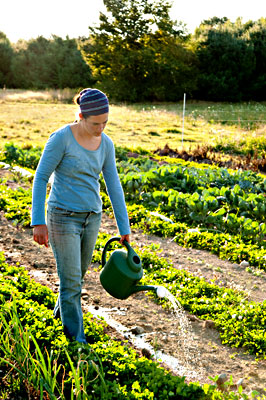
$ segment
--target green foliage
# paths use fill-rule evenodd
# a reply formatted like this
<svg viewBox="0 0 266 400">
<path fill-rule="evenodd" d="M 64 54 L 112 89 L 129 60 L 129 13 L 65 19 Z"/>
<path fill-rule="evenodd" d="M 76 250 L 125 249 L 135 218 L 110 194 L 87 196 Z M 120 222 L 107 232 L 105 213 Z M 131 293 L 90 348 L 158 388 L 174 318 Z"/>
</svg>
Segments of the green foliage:
<svg viewBox="0 0 266 400">
<path fill-rule="evenodd" d="M 30 222 L 31 202 L 31 189 L 26 189 L 18 188 L 17 190 L 13 190 L 8 188 L 4 185 L 0 185 L 0 192 L 1 196 L 0 201 L 0 209 L 5 211 L 5 217 L 8 219 L 12 219 L 14 222 L 22 224 L 24 226 L 29 226 Z"/>
<path fill-rule="evenodd" d="M 261 18 L 257 23 L 250 22 L 249 25 L 247 22 L 246 26 L 249 27 L 248 31 L 253 48 L 254 56 L 256 60 L 255 70 L 254 72 L 254 76 L 252 80 L 252 85 L 251 90 L 253 97 L 259 100 L 264 100 L 265 98 L 264 94 L 266 86 L 265 85 L 266 75 L 265 71 L 266 63 L 266 24 L 265 18 Z"/>
<path fill-rule="evenodd" d="M 10 66 L 14 53 L 10 42 L 4 33 L 0 31 L 0 57 L 1 61 L 0 66 L 0 87 L 10 86 L 11 75 Z"/>
<path fill-rule="evenodd" d="M 154 2 L 148 0 L 119 2 L 106 0 L 105 4 L 111 16 L 100 14 L 100 25 L 95 28 L 90 28 L 91 34 L 88 39 L 83 38 L 80 44 L 82 52 L 92 71 L 93 76 L 99 85 L 116 100 L 136 101 L 151 100 L 175 100 L 182 97 L 185 90 L 190 93 L 195 87 L 195 83 L 192 77 L 196 69 L 193 65 L 193 54 L 189 48 L 184 45 L 185 31 L 183 27 L 174 23 L 169 16 L 170 5 L 168 1 L 158 0 Z"/>
<path fill-rule="evenodd" d="M 201 23 L 193 35 L 188 35 L 185 24 L 170 19 L 171 2 L 167 0 L 142 0 L 132 1 L 104 0 L 107 14 L 101 13 L 99 26 L 89 28 L 89 36 L 76 39 L 63 39 L 57 36 L 47 39 L 41 36 L 28 41 L 20 40 L 13 46 L 4 33 L 0 33 L 0 86 L 6 85 L 13 88 L 38 89 L 55 88 L 76 88 L 96 85 L 106 91 L 114 100 L 136 102 L 145 100 L 158 101 L 174 101 L 181 100 L 185 92 L 191 99 L 229 101 L 252 100 L 265 101 L 266 39 L 266 25 L 265 18 L 245 23 L 239 18 L 233 23 L 225 17 L 221 18 L 214 17 Z"/>
<path fill-rule="evenodd" d="M 32 88 L 36 89 L 57 88 L 74 88 L 90 86 L 93 82 L 90 74 L 90 70 L 83 60 L 78 47 L 77 40 L 68 38 L 64 39 L 54 35 L 51 40 L 40 36 L 36 39 L 32 39 L 28 41 L 19 41 L 16 46 L 16 51 L 13 57 L 11 65 L 12 83 L 12 87 L 21 88 Z"/>
<path fill-rule="evenodd" d="M 38 393 L 48 393 L 51 399 L 56 399 L 59 394 L 62 400 L 71 399 L 140 399 L 184 399 L 192 397 L 196 399 L 207 399 L 202 388 L 197 384 L 186 384 L 183 377 L 173 376 L 153 361 L 139 357 L 135 350 L 112 339 L 104 333 L 104 323 L 95 321 L 89 313 L 84 318 L 85 331 L 91 342 L 91 346 L 69 341 L 64 335 L 62 326 L 58 321 L 52 318 L 52 312 L 43 304 L 43 293 L 50 294 L 50 297 L 56 298 L 49 289 L 44 287 L 42 293 L 41 286 L 33 283 L 22 267 L 6 265 L 2 254 L 0 252 L 0 272 L 1 290 L 5 293 L 10 290 L 9 302 L 6 302 L 4 297 L 0 296 L 1 301 L 0 306 L 0 365 L 7 365 L 20 374 L 22 380 L 27 384 L 29 389 L 33 389 Z M 39 296 L 32 298 L 34 285 L 39 288 Z M 207 391 L 211 394 L 216 390 L 209 385 Z M 24 284 L 21 292 L 19 283 L 22 277 Z"/>
<path fill-rule="evenodd" d="M 193 228 L 188 224 L 179 222 L 173 223 L 162 220 L 165 216 L 161 214 L 157 215 L 149 211 L 142 206 L 133 205 L 128 207 L 128 213 L 132 226 L 143 230 L 144 233 L 153 234 L 163 237 L 173 237 L 175 242 L 179 245 L 184 247 L 188 247 L 205 250 L 217 255 L 220 259 L 230 260 L 231 262 L 240 263 L 244 260 L 248 261 L 252 266 L 266 271 L 266 248 L 256 243 L 245 243 L 240 235 L 234 235 L 226 233 L 208 232 L 203 229 Z"/>
<path fill-rule="evenodd" d="M 216 143 L 214 147 L 214 151 L 232 154 L 238 154 L 253 157 L 255 156 L 261 159 L 264 159 L 266 154 L 266 146 L 265 139 L 263 135 L 257 137 L 250 137 L 245 139 L 235 140 L 229 138 L 216 140 Z"/>
<path fill-rule="evenodd" d="M 264 179 L 249 171 L 238 171 L 230 173 L 225 169 L 219 168 L 204 168 L 189 167 L 185 165 L 166 165 L 154 168 L 152 162 L 144 161 L 141 167 L 133 164 L 133 168 L 127 168 L 125 162 L 120 170 L 120 176 L 127 201 L 134 204 L 138 202 L 147 208 L 170 216 L 174 222 L 185 222 L 194 227 L 199 227 L 209 231 L 230 233 L 234 235 L 239 234 L 242 241 L 264 244 L 264 238 L 266 234 L 265 214 L 266 206 L 266 184 Z M 146 169 L 146 165 L 151 168 Z"/>
<path fill-rule="evenodd" d="M 129 203 L 128 210 L 131 223 L 148 232 L 161 236 L 172 236 L 180 245 L 209 250 L 223 258 L 239 263 L 244 259 L 248 260 L 252 266 L 265 269 L 265 237 L 266 229 L 265 212 L 266 202 L 265 198 L 266 188 L 265 180 L 254 172 L 240 170 L 232 172 L 222 168 L 204 166 L 200 167 L 192 163 L 179 163 L 158 167 L 156 161 L 150 159 L 145 155 L 128 160 L 126 156 L 128 149 L 117 148 L 118 169 L 126 198 Z M 30 224 L 31 191 L 20 188 L 14 191 L 8 188 L 3 184 L 0 188 L 1 195 L 0 208 L 4 210 L 6 217 L 25 226 Z M 24 163 L 29 159 L 31 163 L 37 163 L 40 149 L 31 148 L 27 149 L 18 148 L 12 144 L 6 146 L 6 156 L 11 163 Z M 101 179 L 103 209 L 107 212 L 111 212 L 111 204 L 108 196 L 105 192 L 105 185 Z M 172 219 L 172 223 L 163 221 L 156 213 Z M 195 228 L 199 232 L 189 233 L 190 228 Z M 136 206 L 136 202 L 143 205 Z"/>
<path fill-rule="evenodd" d="M 11 142 L 12 143 L 6 143 L 1 153 L 1 160 L 11 165 L 17 165 L 23 167 L 27 167 L 32 169 L 36 169 L 42 152 L 42 148 L 38 146 L 36 147 L 32 146 L 20 147 Z"/>
<path fill-rule="evenodd" d="M 222 343 L 235 347 L 244 347 L 252 353 L 265 358 L 266 354 L 266 341 L 264 325 L 260 321 L 266 321 L 266 302 L 258 303 L 247 301 L 244 294 L 231 289 L 220 287 L 213 283 L 209 283 L 202 279 L 184 270 L 178 270 L 173 267 L 172 263 L 163 258 L 158 256 L 148 248 L 143 248 L 138 250 L 145 270 L 144 283 L 149 284 L 163 285 L 169 289 L 174 296 L 176 296 L 185 309 L 203 319 L 214 321 L 216 327 L 220 332 Z"/>
<path fill-rule="evenodd" d="M 237 223 L 240 213 L 252 213 L 254 221 L 263 221 L 264 213 L 265 180 L 255 174 L 248 172 L 230 172 L 224 169 L 202 167 L 196 168 L 188 163 L 168 165 L 155 169 L 156 163 L 145 155 L 127 162 L 123 149 L 118 149 L 117 155 L 121 161 L 118 167 L 128 199 L 138 201 L 139 194 L 149 194 L 155 189 L 153 198 L 154 204 L 149 204 L 149 212 L 146 207 L 133 204 L 128 206 L 130 220 L 145 231 L 161 235 L 174 237 L 176 242 L 184 246 L 207 249 L 223 257 L 239 262 L 244 258 L 252 265 L 265 269 L 265 250 L 256 244 L 244 243 L 240 235 L 232 235 L 215 232 L 204 232 L 202 228 L 190 233 L 189 228 L 193 225 L 178 221 L 172 223 L 162 220 L 158 212 L 163 213 L 163 207 L 175 206 L 174 208 L 190 207 L 196 226 L 205 219 L 197 220 L 196 216 L 202 216 L 206 219 L 215 216 L 222 219 L 227 212 L 229 222 L 232 217 L 232 228 Z M 5 305 L 12 297 L 16 296 L 16 307 L 23 329 L 30 331 L 40 349 L 47 348 L 44 359 L 40 359 L 37 346 L 37 352 L 33 359 L 43 366 L 56 365 L 55 374 L 61 363 L 67 370 L 64 386 L 68 396 L 76 390 L 81 391 L 80 382 L 85 393 L 91 393 L 92 398 L 143 398 L 196 398 L 204 398 L 202 390 L 198 385 L 184 386 L 184 382 L 167 375 L 150 361 L 140 359 L 126 346 L 111 342 L 104 330 L 104 324 L 97 324 L 89 314 L 84 317 L 86 335 L 94 350 L 93 357 L 82 351 L 82 357 L 77 359 L 77 346 L 70 344 L 64 336 L 61 324 L 52 318 L 54 295 L 46 288 L 32 282 L 19 266 L 14 267 L 7 266 L 1 257 L 2 270 L 0 274 L 1 287 L 0 294 L 0 302 Z M 204 319 L 212 319 L 219 330 L 224 344 L 237 347 L 245 347 L 249 352 L 263 358 L 266 352 L 265 343 L 265 333 L 261 327 L 261 323 L 266 317 L 265 305 L 247 301 L 243 294 L 211 284 L 184 271 L 177 271 L 167 260 L 157 257 L 151 249 L 141 249 L 140 251 L 145 271 L 145 283 L 163 284 L 175 295 L 186 309 Z M 17 190 L 13 191 L 1 185 L 1 208 L 9 212 L 12 219 L 17 218 L 17 212 L 21 210 L 20 202 L 29 205 L 31 200 L 30 191 Z M 207 398 L 218 398 L 239 399 L 238 394 L 220 395 L 209 385 L 203 388 Z M 93 260 L 100 262 L 102 249 L 108 237 L 100 234 Z M 107 194 L 103 194 L 104 209 L 109 210 L 110 204 Z M 56 386 L 57 394 L 62 385 L 59 381 Z M 186 200 L 181 204 L 176 205 L 176 199 Z M 55 359 L 50 354 L 50 345 L 55 353 Z M 82 367 L 79 371 L 75 366 L 77 361 Z M 14 327 L 14 320 L 10 316 L 10 324 Z M 20 337 L 28 338 L 20 330 Z M 29 215 L 25 215 L 25 221 L 29 221 Z M 252 227 L 253 220 L 246 224 Z M 61 351 L 65 347 L 67 352 Z"/>
<path fill-rule="evenodd" d="M 12 142 L 7 142 L 4 146 L 0 153 L 0 160 L 11 165 L 15 165 L 32 169 L 36 169 L 40 159 L 43 149 L 42 147 L 38 146 L 26 145 L 20 146 Z M 130 148 L 118 146 L 115 146 L 116 158 L 118 162 L 127 161 L 128 157 L 127 155 L 131 150 Z M 137 148 L 133 150 L 136 154 L 143 155 L 151 155 L 150 152 L 141 148 Z M 142 158 L 141 161 L 135 160 L 135 164 L 141 163 L 143 165 Z M 149 163 L 149 168 L 151 165 L 155 166 L 155 163 Z"/>
<path fill-rule="evenodd" d="M 31 202 L 32 194 L 31 189 L 27 189 L 19 188 L 17 190 L 13 190 L 6 187 L 6 185 L 0 185 L 0 195 L 1 193 L 0 202 L 0 209 L 5 210 L 5 217 L 8 219 L 12 219 L 15 223 L 19 223 L 25 226 L 29 226 L 30 222 Z"/>
<path fill-rule="evenodd" d="M 258 303 L 247 300 L 245 293 L 231 289 L 222 287 L 198 277 L 184 270 L 174 268 L 170 261 L 156 254 L 158 252 L 151 246 L 136 249 L 140 256 L 145 273 L 141 283 L 145 284 L 164 285 L 179 300 L 183 307 L 191 313 L 198 315 L 201 319 L 214 321 L 216 327 L 220 332 L 222 343 L 234 347 L 243 347 L 251 353 L 264 359 L 266 356 L 266 341 L 264 325 L 260 322 L 266 320 L 266 302 Z M 178 244 L 184 245 L 190 247 L 196 247 L 200 241 L 196 233 L 181 232 L 185 225 L 179 227 L 181 233 L 176 235 L 176 240 Z M 209 244 L 211 248 L 221 249 L 223 252 L 223 243 L 219 242 L 215 243 L 215 235 L 207 234 L 206 236 L 198 234 L 205 243 Z M 109 237 L 105 235 L 100 234 L 97 243 L 97 250 L 95 256 L 95 261 L 100 261 L 100 253 Z M 235 255 L 241 257 L 242 253 L 242 249 L 238 238 L 236 238 L 235 249 L 231 247 L 229 253 L 235 250 Z M 224 235 L 223 239 L 225 244 L 226 241 L 231 239 L 228 235 Z M 252 252 L 252 247 L 244 254 L 248 256 L 248 251 Z M 160 300 L 163 304 L 167 304 L 165 300 Z M 137 226 L 142 226 L 138 221 Z M 265 264 L 265 259 L 262 259 Z M 264 250 L 264 257 L 266 253 Z"/>
<path fill-rule="evenodd" d="M 131 348 L 109 338 L 104 332 L 104 324 L 94 320 L 90 314 L 86 314 L 84 320 L 86 333 L 91 337 L 91 347 L 74 342 L 69 342 L 64 336 L 62 328 L 56 320 L 47 318 L 51 312 L 42 305 L 42 296 L 32 301 L 28 292 L 28 285 L 35 285 L 23 268 L 16 266 L 8 266 L 4 261 L 4 256 L 0 254 L 1 287 L 4 292 L 6 286 L 13 287 L 12 296 L 7 304 L 2 299 L 0 329 L 0 366 L 8 366 L 16 371 L 31 392 L 49 394 L 49 399 L 57 398 L 68 399 L 75 395 L 75 399 L 163 399 L 233 399 L 248 398 L 242 393 L 221 393 L 211 385 L 206 385 L 202 388 L 197 384 L 185 384 L 185 378 L 171 375 L 153 361 L 138 357 L 137 353 Z M 197 313 L 204 318 L 214 317 L 216 324 L 221 319 L 225 327 L 223 334 L 225 342 L 232 336 L 232 329 L 240 329 L 245 335 L 238 318 L 242 315 L 250 331 L 249 339 L 251 346 L 255 338 L 259 344 L 259 330 L 256 336 L 252 336 L 252 326 L 264 320 L 261 314 L 263 307 L 243 301 L 243 298 L 234 291 L 217 287 L 191 275 L 185 271 L 177 271 L 165 260 L 156 256 L 148 249 L 142 249 L 141 253 L 148 280 L 156 279 L 157 285 L 160 281 L 175 293 L 179 288 L 180 299 L 188 310 L 193 305 Z M 25 282 L 22 292 L 15 292 L 18 288 L 17 283 L 22 276 Z M 259 355 L 264 342 L 256 347 Z M 224 308 L 229 310 L 229 317 L 225 318 Z M 239 303 L 238 315 L 234 315 Z M 205 309 L 209 314 L 202 314 Z M 106 241 L 105 235 L 100 238 Z M 47 329 L 50 335 L 47 339 Z M 209 306 L 204 308 L 205 303 Z M 228 344 L 235 345 L 235 342 Z"/>
<path fill-rule="evenodd" d="M 265 19 L 263 18 L 256 22 L 248 21 L 250 22 L 244 25 L 239 17 L 235 24 L 225 18 L 221 19 L 214 18 L 208 21 L 204 21 L 196 31 L 196 35 L 198 42 L 196 53 L 199 61 L 199 91 L 198 96 L 204 96 L 207 100 L 236 101 L 253 99 L 262 100 L 263 98 L 262 91 L 265 90 L 265 80 L 263 83 L 263 78 L 265 75 L 265 36 L 266 28 Z M 264 72 L 262 72 L 260 64 L 264 66 Z"/>
</svg>

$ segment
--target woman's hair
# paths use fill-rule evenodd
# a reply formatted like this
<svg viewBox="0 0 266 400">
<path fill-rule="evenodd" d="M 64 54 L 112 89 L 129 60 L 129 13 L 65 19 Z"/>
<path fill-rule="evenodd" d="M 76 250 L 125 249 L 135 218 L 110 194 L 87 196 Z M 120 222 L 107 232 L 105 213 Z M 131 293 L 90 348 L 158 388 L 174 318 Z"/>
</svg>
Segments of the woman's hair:
<svg viewBox="0 0 266 400">
<path fill-rule="evenodd" d="M 80 93 L 79 93 L 75 95 L 73 99 L 74 104 L 78 106 L 80 105 Z M 75 121 L 73 122 L 77 123 L 75 122 L 80 122 L 81 120 L 80 115 L 81 111 L 80 109 L 76 111 L 75 114 Z"/>
<path fill-rule="evenodd" d="M 73 99 L 74 104 L 79 105 L 80 105 L 80 93 L 79 93 L 75 95 Z"/>
</svg>

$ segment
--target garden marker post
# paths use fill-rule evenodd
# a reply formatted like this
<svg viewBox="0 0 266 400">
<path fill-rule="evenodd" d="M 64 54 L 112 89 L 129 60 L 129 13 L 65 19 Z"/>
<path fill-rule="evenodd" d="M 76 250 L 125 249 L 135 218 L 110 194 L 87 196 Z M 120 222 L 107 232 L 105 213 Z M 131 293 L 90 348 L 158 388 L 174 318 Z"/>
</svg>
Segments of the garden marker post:
<svg viewBox="0 0 266 400">
<path fill-rule="evenodd" d="M 184 93 L 183 108 L 183 119 L 182 134 L 182 145 L 183 147 L 183 143 L 184 129 L 184 123 L 185 113 L 186 97 L 186 93 Z"/>
</svg>

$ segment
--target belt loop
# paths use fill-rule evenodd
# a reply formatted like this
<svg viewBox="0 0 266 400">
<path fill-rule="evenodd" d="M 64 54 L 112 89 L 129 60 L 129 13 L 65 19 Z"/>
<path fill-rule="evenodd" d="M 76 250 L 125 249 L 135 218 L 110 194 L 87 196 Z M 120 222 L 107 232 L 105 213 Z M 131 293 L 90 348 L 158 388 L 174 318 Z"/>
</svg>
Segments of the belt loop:
<svg viewBox="0 0 266 400">
<path fill-rule="evenodd" d="M 92 212 L 88 212 L 85 218 L 84 223 L 84 227 L 86 227 L 88 223 L 88 220 Z"/>
</svg>

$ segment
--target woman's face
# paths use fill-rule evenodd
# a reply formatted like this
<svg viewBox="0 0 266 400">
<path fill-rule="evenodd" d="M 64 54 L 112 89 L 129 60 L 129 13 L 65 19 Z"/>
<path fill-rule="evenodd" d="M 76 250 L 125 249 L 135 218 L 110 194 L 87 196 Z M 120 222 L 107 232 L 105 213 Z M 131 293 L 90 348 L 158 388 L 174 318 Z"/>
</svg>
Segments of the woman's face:
<svg viewBox="0 0 266 400">
<path fill-rule="evenodd" d="M 107 113 L 96 116 L 90 116 L 82 120 L 83 123 L 86 130 L 90 135 L 95 136 L 100 136 L 104 129 L 108 121 L 108 113 Z"/>
</svg>

